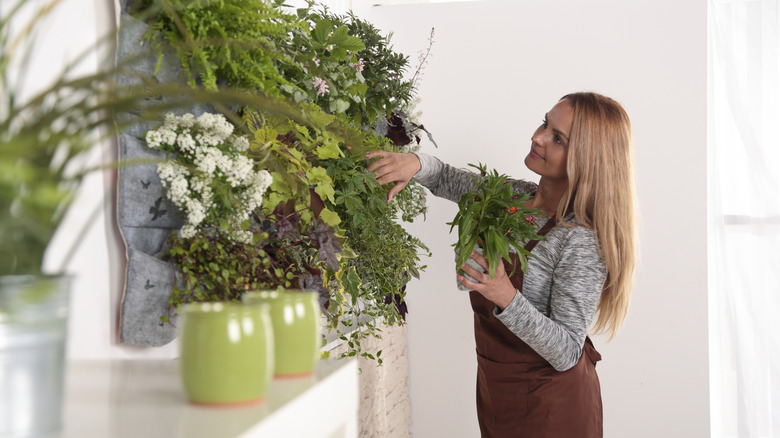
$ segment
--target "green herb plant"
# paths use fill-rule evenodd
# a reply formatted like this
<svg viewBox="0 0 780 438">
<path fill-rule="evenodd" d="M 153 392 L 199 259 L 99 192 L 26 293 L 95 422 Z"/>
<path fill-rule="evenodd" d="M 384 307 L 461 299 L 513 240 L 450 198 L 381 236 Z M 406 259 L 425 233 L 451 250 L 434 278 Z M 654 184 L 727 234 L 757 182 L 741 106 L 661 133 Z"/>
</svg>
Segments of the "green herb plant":
<svg viewBox="0 0 780 438">
<path fill-rule="evenodd" d="M 501 259 L 511 263 L 509 252 L 513 252 L 519 257 L 521 270 L 527 274 L 527 258 L 533 255 L 523 247 L 528 241 L 544 239 L 536 233 L 537 227 L 534 218 L 544 214 L 539 210 L 526 207 L 524 203 L 530 199 L 530 194 L 514 192 L 512 182 L 506 175 L 500 174 L 495 170 L 488 171 L 487 167 L 481 163 L 477 165 L 468 164 L 478 171 L 473 174 L 474 189 L 464 194 L 458 203 L 459 209 L 453 221 L 446 224 L 451 225 L 450 232 L 458 226 L 458 241 L 453 245 L 457 254 L 456 265 L 460 274 L 464 272 L 459 268 L 466 263 L 474 249 L 479 244 L 488 263 L 488 272 L 492 279 Z"/>
</svg>

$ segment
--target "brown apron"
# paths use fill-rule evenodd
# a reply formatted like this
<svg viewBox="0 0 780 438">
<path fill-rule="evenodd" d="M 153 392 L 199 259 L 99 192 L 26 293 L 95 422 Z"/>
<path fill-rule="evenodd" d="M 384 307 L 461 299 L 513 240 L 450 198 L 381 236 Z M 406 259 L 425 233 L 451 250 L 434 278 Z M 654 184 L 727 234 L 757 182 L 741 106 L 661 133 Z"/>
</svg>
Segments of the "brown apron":
<svg viewBox="0 0 780 438">
<path fill-rule="evenodd" d="M 493 315 L 494 304 L 475 291 L 470 291 L 470 299 L 474 313 L 476 346 L 478 363 L 477 382 L 477 409 L 482 438 L 496 438 L 513 437 L 534 438 L 603 437 L 602 406 L 599 380 L 594 367 L 601 357 L 587 337 L 580 360 L 574 367 L 564 372 L 558 372 L 543 358 L 513 333 Z M 512 266 L 507 266 L 507 271 L 514 286 L 522 292 L 523 274 L 519 266 L 515 271 Z M 554 227 L 556 221 L 553 216 L 538 233 L 542 235 Z M 539 241 L 531 241 L 525 246 L 530 252 Z"/>
</svg>

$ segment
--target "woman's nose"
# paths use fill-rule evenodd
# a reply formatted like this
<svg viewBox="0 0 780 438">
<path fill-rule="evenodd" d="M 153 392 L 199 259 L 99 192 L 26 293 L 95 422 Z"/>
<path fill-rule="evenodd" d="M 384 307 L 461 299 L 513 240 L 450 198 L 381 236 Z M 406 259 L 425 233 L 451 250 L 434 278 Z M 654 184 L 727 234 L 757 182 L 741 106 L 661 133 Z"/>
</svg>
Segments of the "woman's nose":
<svg viewBox="0 0 780 438">
<path fill-rule="evenodd" d="M 544 146 L 545 144 L 544 134 L 545 130 L 541 130 L 537 132 L 531 137 L 532 142 L 540 146 Z"/>
</svg>

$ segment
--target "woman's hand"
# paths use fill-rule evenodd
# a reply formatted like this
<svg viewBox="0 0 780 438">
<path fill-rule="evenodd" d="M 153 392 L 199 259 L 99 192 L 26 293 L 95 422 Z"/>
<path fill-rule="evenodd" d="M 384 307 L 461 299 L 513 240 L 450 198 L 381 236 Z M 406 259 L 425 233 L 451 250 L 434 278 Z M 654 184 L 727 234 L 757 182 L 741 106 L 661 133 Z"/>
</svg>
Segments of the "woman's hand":
<svg viewBox="0 0 780 438">
<path fill-rule="evenodd" d="M 488 264 L 486 259 L 483 255 L 473 251 L 470 258 L 476 261 L 486 272 L 480 272 L 467 264 L 464 264 L 461 269 L 479 282 L 473 282 L 460 275 L 457 276 L 458 280 L 467 288 L 478 292 L 503 310 L 509 305 L 516 295 L 516 290 L 506 273 L 502 259 L 500 259 L 495 274 L 491 280 L 488 274 Z"/>
<path fill-rule="evenodd" d="M 368 165 L 367 170 L 375 173 L 377 182 L 382 185 L 392 182 L 396 183 L 390 190 L 388 194 L 387 202 L 390 202 L 395 195 L 405 188 L 414 175 L 420 170 L 421 166 L 419 159 L 414 153 L 397 153 L 382 151 L 375 151 L 367 154 L 366 157 L 370 159 L 379 157 L 379 159 Z"/>
</svg>

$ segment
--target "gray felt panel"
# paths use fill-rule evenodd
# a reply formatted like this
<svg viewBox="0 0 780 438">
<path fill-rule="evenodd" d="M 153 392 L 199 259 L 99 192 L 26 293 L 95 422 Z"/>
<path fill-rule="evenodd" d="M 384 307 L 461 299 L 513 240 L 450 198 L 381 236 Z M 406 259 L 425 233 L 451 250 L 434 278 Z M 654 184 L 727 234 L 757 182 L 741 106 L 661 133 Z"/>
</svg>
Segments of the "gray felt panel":
<svg viewBox="0 0 780 438">
<path fill-rule="evenodd" d="M 167 229 L 142 227 L 123 227 L 122 230 L 124 239 L 128 242 L 133 242 L 132 248 L 137 251 L 156 257 L 161 251 L 166 240 L 171 235 L 171 230 Z"/>
<path fill-rule="evenodd" d="M 174 274 L 170 264 L 138 251 L 128 248 L 128 271 L 125 294 L 122 306 L 121 331 L 121 342 L 129 344 L 145 346 L 160 346 L 168 343 L 175 338 L 177 332 L 173 324 L 161 322 L 160 316 L 167 315 L 167 301 L 174 283 Z M 176 317 L 170 321 L 176 324 Z"/>
<path fill-rule="evenodd" d="M 157 173 L 155 164 L 125 165 L 119 173 L 118 188 L 120 195 L 118 199 L 118 218 L 120 226 L 127 227 L 143 227 L 173 229 L 179 229 L 184 223 L 184 217 L 173 203 L 167 198 L 165 189 L 162 185 Z M 131 161 L 140 158 L 154 159 L 159 158 L 160 154 L 147 148 L 145 143 L 123 133 L 120 137 L 120 155 L 125 159 Z"/>
</svg>

